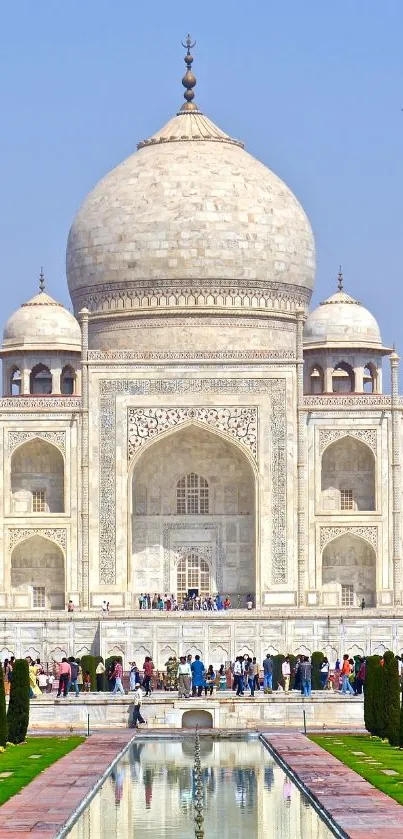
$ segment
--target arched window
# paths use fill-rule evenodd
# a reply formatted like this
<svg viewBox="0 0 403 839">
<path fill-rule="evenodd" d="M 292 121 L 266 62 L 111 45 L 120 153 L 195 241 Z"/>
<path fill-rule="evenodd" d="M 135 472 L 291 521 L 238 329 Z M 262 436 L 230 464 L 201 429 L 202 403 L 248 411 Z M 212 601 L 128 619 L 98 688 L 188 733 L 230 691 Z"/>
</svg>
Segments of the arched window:
<svg viewBox="0 0 403 839">
<path fill-rule="evenodd" d="M 368 363 L 364 368 L 364 379 L 363 377 L 364 392 L 369 393 L 375 393 L 376 391 L 377 372 L 375 367 L 372 363 Z"/>
<path fill-rule="evenodd" d="M 66 395 L 73 395 L 75 391 L 75 370 L 70 366 L 68 365 L 63 368 L 61 375 L 61 385 L 60 383 L 61 394 Z"/>
<path fill-rule="evenodd" d="M 30 374 L 30 394 L 52 394 L 52 376 L 49 368 L 42 364 L 39 364 L 33 368 Z"/>
<path fill-rule="evenodd" d="M 355 392 L 355 377 L 353 368 L 345 362 L 339 362 L 334 368 L 332 375 L 332 391 L 338 393 Z"/>
<path fill-rule="evenodd" d="M 310 394 L 322 394 L 324 391 L 324 374 L 322 368 L 316 363 L 312 368 L 310 372 Z"/>
<path fill-rule="evenodd" d="M 193 592 L 202 597 L 207 596 L 210 592 L 210 571 L 208 563 L 199 556 L 197 552 L 191 552 L 179 560 L 177 571 L 177 598 L 180 603 L 189 592 Z"/>
<path fill-rule="evenodd" d="M 22 388 L 22 384 L 21 371 L 17 368 L 12 368 L 10 375 L 10 392 L 11 396 L 20 396 Z"/>
<path fill-rule="evenodd" d="M 188 514 L 209 514 L 209 493 L 208 482 L 203 478 L 192 472 L 180 479 L 177 484 L 177 515 Z"/>
</svg>

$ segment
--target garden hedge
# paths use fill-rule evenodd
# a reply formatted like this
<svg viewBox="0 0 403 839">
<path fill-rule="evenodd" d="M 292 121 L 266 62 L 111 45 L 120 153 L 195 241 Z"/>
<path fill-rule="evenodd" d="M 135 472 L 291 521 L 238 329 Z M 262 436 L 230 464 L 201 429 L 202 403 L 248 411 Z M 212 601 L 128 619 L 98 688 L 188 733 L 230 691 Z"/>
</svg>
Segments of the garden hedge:
<svg viewBox="0 0 403 839">
<path fill-rule="evenodd" d="M 5 748 L 7 741 L 7 730 L 8 732 L 7 721 L 6 704 L 5 695 L 4 678 L 3 669 L 0 661 L 0 747 Z"/>
<path fill-rule="evenodd" d="M 384 656 L 384 686 L 385 712 L 387 724 L 387 728 L 386 735 L 391 746 L 398 746 L 400 737 L 399 733 L 400 725 L 400 683 L 397 660 L 393 652 L 387 651 Z"/>
<path fill-rule="evenodd" d="M 10 688 L 10 697 L 7 716 L 8 734 L 8 740 L 15 744 L 24 742 L 29 724 L 29 696 L 30 692 L 29 679 L 29 670 L 28 661 L 24 659 L 17 659 L 14 663 Z"/>
<path fill-rule="evenodd" d="M 81 657 L 80 662 L 84 681 L 84 676 L 87 671 L 90 673 L 91 685 L 91 691 L 96 691 L 96 674 L 95 672 L 96 668 L 95 657 L 91 655 L 85 655 Z"/>
<path fill-rule="evenodd" d="M 319 651 L 313 651 L 311 658 L 312 673 L 311 680 L 312 690 L 322 690 L 323 688 L 322 683 L 320 677 L 321 667 L 323 663 L 324 658 L 324 654 Z"/>
<path fill-rule="evenodd" d="M 108 671 L 110 667 L 114 661 L 117 661 L 123 664 L 123 660 L 121 656 L 111 656 L 106 658 L 104 663 L 106 671 L 105 676 L 105 691 L 109 691 L 112 690 L 111 682 L 108 680 L 107 675 Z"/>
</svg>

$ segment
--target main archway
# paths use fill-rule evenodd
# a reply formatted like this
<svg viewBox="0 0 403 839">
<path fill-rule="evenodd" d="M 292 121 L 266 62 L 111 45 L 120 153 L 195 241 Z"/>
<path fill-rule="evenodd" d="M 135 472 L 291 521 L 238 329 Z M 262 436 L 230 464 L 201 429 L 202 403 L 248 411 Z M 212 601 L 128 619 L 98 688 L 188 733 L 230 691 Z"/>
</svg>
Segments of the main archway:
<svg viewBox="0 0 403 839">
<path fill-rule="evenodd" d="M 237 444 L 215 432 L 193 423 L 162 436 L 146 448 L 135 463 L 132 480 L 131 543 L 131 586 L 135 599 L 142 592 L 178 594 L 182 600 L 186 591 L 198 589 L 200 594 L 228 594 L 234 602 L 244 602 L 246 595 L 256 591 L 255 526 L 255 474 L 248 457 Z"/>
</svg>

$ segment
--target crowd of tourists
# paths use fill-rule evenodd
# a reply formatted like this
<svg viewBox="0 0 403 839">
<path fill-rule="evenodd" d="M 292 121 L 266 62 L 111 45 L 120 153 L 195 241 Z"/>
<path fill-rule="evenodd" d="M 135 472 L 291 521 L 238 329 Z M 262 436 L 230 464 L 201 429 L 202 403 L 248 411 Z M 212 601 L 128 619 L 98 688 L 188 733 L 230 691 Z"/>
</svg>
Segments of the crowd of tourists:
<svg viewBox="0 0 403 839">
<path fill-rule="evenodd" d="M 246 654 L 237 656 L 232 663 L 215 667 L 211 664 L 205 665 L 199 654 L 195 655 L 171 656 L 165 663 L 165 671 L 156 671 L 151 656 L 146 656 L 141 669 L 132 660 L 126 679 L 120 659 L 112 659 L 107 668 L 101 659 L 95 669 L 96 689 L 99 693 L 104 690 L 106 684 L 113 695 L 126 695 L 126 686 L 133 695 L 139 714 L 143 696 L 150 697 L 154 689 L 178 692 L 178 698 L 185 699 L 193 697 L 212 696 L 215 691 L 233 690 L 238 698 L 247 695 L 254 697 L 257 692 L 271 693 L 274 689 L 287 695 L 292 689 L 309 698 L 312 693 L 313 663 L 307 655 L 281 657 L 281 665 L 276 667 L 273 656 L 268 652 L 260 667 L 256 657 Z M 57 698 L 66 697 L 72 691 L 77 698 L 81 692 L 89 692 L 95 689 L 89 670 L 83 671 L 79 657 L 63 657 L 60 663 L 53 661 L 50 670 L 38 659 L 34 660 L 28 655 L 30 697 L 34 698 L 44 693 L 51 693 L 57 685 Z M 343 695 L 360 696 L 365 688 L 366 661 L 364 656 L 350 657 L 345 653 L 341 660 L 337 659 L 333 668 L 325 656 L 316 667 L 316 676 L 323 690 L 334 690 Z M 10 693 L 15 657 L 5 658 L 3 665 L 4 686 L 6 695 Z M 400 677 L 402 677 L 402 660 L 396 655 Z"/>
<path fill-rule="evenodd" d="M 174 594 L 166 595 L 145 593 L 141 593 L 138 599 L 139 609 L 144 610 L 175 611 L 226 611 L 232 608 L 232 604 L 229 595 L 223 597 L 218 593 L 215 595 L 207 594 L 202 597 L 195 593 L 186 595 L 178 600 Z M 245 596 L 237 595 L 235 608 L 245 608 L 249 610 L 253 608 L 253 597 L 250 593 Z"/>
</svg>

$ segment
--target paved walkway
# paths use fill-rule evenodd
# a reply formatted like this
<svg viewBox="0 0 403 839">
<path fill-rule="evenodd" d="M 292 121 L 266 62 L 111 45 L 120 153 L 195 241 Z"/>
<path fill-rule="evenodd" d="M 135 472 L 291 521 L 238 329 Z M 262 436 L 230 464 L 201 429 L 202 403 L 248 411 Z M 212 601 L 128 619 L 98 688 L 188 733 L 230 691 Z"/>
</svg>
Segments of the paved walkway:
<svg viewBox="0 0 403 839">
<path fill-rule="evenodd" d="M 94 734 L 72 752 L 65 756 L 42 773 L 18 794 L 5 803 L 0 810 L 0 839 L 53 839 L 80 804 L 103 777 L 108 768 L 122 752 L 134 735 L 133 730 L 127 729 L 104 733 Z"/>
<path fill-rule="evenodd" d="M 279 757 L 298 777 L 307 790 L 319 804 L 345 832 L 348 839 L 403 839 L 403 807 L 383 793 L 377 790 L 352 770 L 301 734 L 287 733 L 262 734 L 264 738 Z"/>
</svg>

